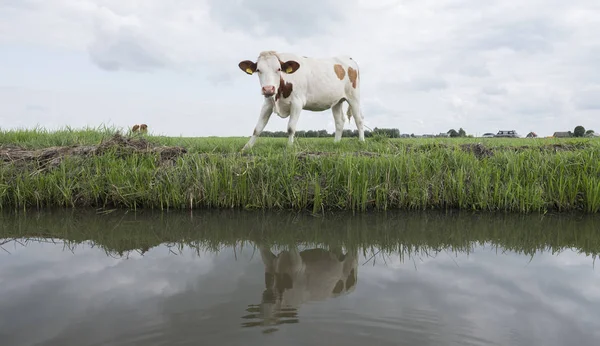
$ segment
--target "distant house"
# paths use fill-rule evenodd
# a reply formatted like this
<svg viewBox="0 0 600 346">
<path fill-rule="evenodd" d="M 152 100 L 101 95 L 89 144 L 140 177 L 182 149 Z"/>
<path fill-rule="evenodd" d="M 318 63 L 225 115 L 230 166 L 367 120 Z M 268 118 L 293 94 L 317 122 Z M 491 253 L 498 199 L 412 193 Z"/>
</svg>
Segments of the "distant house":
<svg viewBox="0 0 600 346">
<path fill-rule="evenodd" d="M 567 131 L 568 132 L 554 132 L 553 137 L 556 138 L 567 138 L 572 137 L 571 133 Z"/>
<path fill-rule="evenodd" d="M 538 137 L 536 133 L 535 132 L 531 132 L 527 134 L 526 138 L 536 138 Z"/>
<path fill-rule="evenodd" d="M 494 136 L 497 137 L 505 137 L 514 138 L 518 138 L 519 136 L 515 130 L 501 130 Z"/>
</svg>

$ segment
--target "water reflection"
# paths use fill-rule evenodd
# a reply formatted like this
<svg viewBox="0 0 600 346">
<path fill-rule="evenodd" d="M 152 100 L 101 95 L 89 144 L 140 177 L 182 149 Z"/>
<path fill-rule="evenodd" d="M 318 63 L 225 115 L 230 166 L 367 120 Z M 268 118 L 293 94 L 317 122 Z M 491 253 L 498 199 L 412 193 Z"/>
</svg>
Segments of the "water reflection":
<svg viewBox="0 0 600 346">
<path fill-rule="evenodd" d="M 600 219 L 574 215 L 508 215 L 436 213 L 338 214 L 324 218 L 286 213 L 211 212 L 199 213 L 100 213 L 71 211 L 0 215 L 0 339 L 3 345 L 152 345 L 175 344 L 263 345 L 267 344 L 422 345 L 594 345 L 600 336 L 600 276 L 594 266 L 600 247 Z"/>
<path fill-rule="evenodd" d="M 311 301 L 321 301 L 350 293 L 355 289 L 358 277 L 358 250 L 345 253 L 340 249 L 330 250 L 315 248 L 300 251 L 297 246 L 293 246 L 288 250 L 283 250 L 276 256 L 269 247 L 260 244 L 259 248 L 265 272 L 265 287 L 260 305 L 249 305 L 247 310 L 250 314 L 242 317 L 253 321 L 244 322 L 242 326 L 247 327 L 277 325 L 285 323 L 295 323 L 299 322 L 297 310 L 301 304 Z M 265 332 L 274 332 L 277 328 L 265 329 Z"/>
</svg>

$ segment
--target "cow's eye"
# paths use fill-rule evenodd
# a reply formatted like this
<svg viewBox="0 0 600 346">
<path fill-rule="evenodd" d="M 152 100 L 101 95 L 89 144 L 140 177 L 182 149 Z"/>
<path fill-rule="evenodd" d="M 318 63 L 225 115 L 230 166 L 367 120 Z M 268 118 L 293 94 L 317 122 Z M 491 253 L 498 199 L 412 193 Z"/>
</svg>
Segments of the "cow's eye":
<svg viewBox="0 0 600 346">
<path fill-rule="evenodd" d="M 255 70 L 257 71 L 255 72 L 260 73 L 260 70 L 258 69 Z"/>
<path fill-rule="evenodd" d="M 281 68 L 279 68 L 278 67 L 277 72 L 280 72 L 281 70 Z"/>
</svg>

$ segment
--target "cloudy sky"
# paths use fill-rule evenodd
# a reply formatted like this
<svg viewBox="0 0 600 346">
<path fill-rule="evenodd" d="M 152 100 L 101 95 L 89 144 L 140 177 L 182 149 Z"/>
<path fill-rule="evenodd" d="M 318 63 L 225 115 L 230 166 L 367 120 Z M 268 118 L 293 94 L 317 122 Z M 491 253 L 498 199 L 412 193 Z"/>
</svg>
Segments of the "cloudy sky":
<svg viewBox="0 0 600 346">
<path fill-rule="evenodd" d="M 384 259 L 379 255 L 374 266 L 370 251 L 359 259 L 357 289 L 347 295 L 315 302 L 306 302 L 298 307 L 299 323 L 280 326 L 279 332 L 263 337 L 261 327 L 241 328 L 241 323 L 261 321 L 259 317 L 242 319 L 249 305 L 260 304 L 264 286 L 264 265 L 251 245 L 234 250 L 225 246 L 220 253 L 202 252 L 197 256 L 188 246 L 172 253 L 163 245 L 153 248 L 142 257 L 133 251 L 127 259 L 107 256 L 102 249 L 83 244 L 70 251 L 57 240 L 57 244 L 29 242 L 26 247 L 11 243 L 4 246 L 9 253 L 0 250 L 0 312 L 0 336 L 11 345 L 65 345 L 77 340 L 80 345 L 126 345 L 144 342 L 148 344 L 189 344 L 203 339 L 209 344 L 280 345 L 328 339 L 344 345 L 364 345 L 375 342 L 384 345 L 409 345 L 472 344 L 567 345 L 592 345 L 598 339 L 600 279 L 592 257 L 569 250 L 558 253 L 538 253 L 533 257 L 476 246 L 472 253 L 440 253 L 434 257 L 420 256 L 414 263 L 410 258 L 403 262 L 395 252 Z"/>
<path fill-rule="evenodd" d="M 363 111 L 367 127 L 398 127 L 402 133 L 438 133 L 462 126 L 471 135 L 513 128 L 523 135 L 532 130 L 544 136 L 580 125 L 600 132 L 600 2 L 593 0 L 305 0 L 303 4 L 260 0 L 126 0 L 0 0 L 0 127 L 4 129 L 40 126 L 47 128 L 97 126 L 104 125 L 125 127 L 145 122 L 155 134 L 194 136 L 251 135 L 262 101 L 257 77 L 244 74 L 236 65 L 240 60 L 255 59 L 261 50 L 287 51 L 309 56 L 351 55 L 361 66 Z M 331 112 L 303 112 L 297 128 L 334 130 Z M 266 129 L 274 131 L 287 129 L 287 122 L 274 115 Z"/>
</svg>

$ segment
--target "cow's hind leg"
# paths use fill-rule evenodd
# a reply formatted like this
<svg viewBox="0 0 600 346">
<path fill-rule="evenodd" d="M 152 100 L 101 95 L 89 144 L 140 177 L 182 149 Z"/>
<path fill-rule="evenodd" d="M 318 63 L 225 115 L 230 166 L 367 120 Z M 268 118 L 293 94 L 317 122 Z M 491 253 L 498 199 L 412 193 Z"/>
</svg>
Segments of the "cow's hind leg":
<svg viewBox="0 0 600 346">
<path fill-rule="evenodd" d="M 348 98 L 348 102 L 350 106 L 348 110 L 348 115 L 353 117 L 358 131 L 360 141 L 365 141 L 364 135 L 363 116 L 362 111 L 360 107 L 360 101 L 354 97 Z"/>
<path fill-rule="evenodd" d="M 335 125 L 335 133 L 334 142 L 338 142 L 341 140 L 343 131 L 344 124 L 343 111 L 342 107 L 343 105 L 343 99 L 336 104 L 332 106 L 332 111 L 334 119 Z"/>
</svg>

